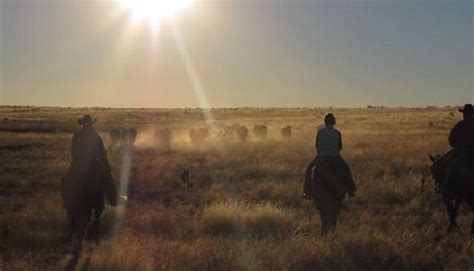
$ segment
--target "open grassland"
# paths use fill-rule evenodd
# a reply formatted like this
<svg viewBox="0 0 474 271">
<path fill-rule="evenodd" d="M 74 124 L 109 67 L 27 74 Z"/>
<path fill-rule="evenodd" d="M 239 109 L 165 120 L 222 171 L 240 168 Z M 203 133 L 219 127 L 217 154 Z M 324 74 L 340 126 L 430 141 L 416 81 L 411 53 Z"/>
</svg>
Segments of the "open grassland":
<svg viewBox="0 0 474 271">
<path fill-rule="evenodd" d="M 420 189 L 420 181 L 429 161 L 426 154 L 446 151 L 448 130 L 461 118 L 454 108 L 394 109 L 379 108 L 361 109 L 222 109 L 210 111 L 214 117 L 213 125 L 220 129 L 225 125 L 240 124 L 250 128 L 249 142 L 205 142 L 196 147 L 189 144 L 188 129 L 206 126 L 203 118 L 208 114 L 196 109 L 169 110 L 133 109 L 88 109 L 0 107 L 0 270 L 56 270 L 64 267 L 69 249 L 66 217 L 60 201 L 59 178 L 65 174 L 69 163 L 71 131 L 77 130 L 76 119 L 87 112 L 98 118 L 97 129 L 102 133 L 117 182 L 128 183 L 129 202 L 125 208 L 116 209 L 108 207 L 103 216 L 100 244 L 96 246 L 88 242 L 78 267 L 93 270 L 474 270 L 474 243 L 468 233 L 471 218 L 466 208 L 462 208 L 459 219 L 461 231 L 446 236 L 448 219 L 439 194 L 434 193 L 430 180 L 424 190 Z M 357 197 L 345 201 L 340 222 L 334 235 L 322 239 L 318 214 L 311 202 L 300 198 L 305 168 L 314 154 L 314 134 L 327 111 L 335 112 L 338 122 L 337 128 L 343 133 L 343 155 L 351 166 L 358 188 Z M 113 147 L 107 133 L 108 129 L 134 127 L 140 132 L 130 157 L 121 148 Z M 153 130 L 168 126 L 172 132 L 172 151 L 162 151 L 153 146 Z M 268 125 L 270 138 L 260 143 L 251 133 L 253 125 Z M 184 167 L 190 171 L 190 187 L 180 187 L 179 174 Z M 293 125 L 293 138 L 288 141 L 281 140 L 280 129 L 288 125 Z M 132 159 L 128 175 L 126 157 Z"/>
</svg>

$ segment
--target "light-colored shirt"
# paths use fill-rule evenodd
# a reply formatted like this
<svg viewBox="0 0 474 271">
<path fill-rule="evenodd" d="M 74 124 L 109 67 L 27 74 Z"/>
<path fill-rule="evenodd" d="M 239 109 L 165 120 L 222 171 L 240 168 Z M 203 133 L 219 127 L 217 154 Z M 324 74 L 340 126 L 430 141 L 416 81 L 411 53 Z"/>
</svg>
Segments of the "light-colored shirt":
<svg viewBox="0 0 474 271">
<path fill-rule="evenodd" d="M 342 140 L 340 132 L 333 127 L 326 125 L 317 132 L 315 145 L 318 156 L 326 157 L 330 157 L 339 156 L 342 148 Z"/>
</svg>

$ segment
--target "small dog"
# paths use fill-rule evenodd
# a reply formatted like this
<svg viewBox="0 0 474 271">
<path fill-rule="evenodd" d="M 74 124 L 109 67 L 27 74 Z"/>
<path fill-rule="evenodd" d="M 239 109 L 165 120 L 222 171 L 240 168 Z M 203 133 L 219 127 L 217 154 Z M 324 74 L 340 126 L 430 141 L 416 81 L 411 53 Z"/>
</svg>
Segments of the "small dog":
<svg viewBox="0 0 474 271">
<path fill-rule="evenodd" d="M 181 186 L 185 188 L 187 188 L 189 185 L 189 180 L 190 174 L 189 170 L 185 169 L 183 169 L 180 173 Z"/>
</svg>

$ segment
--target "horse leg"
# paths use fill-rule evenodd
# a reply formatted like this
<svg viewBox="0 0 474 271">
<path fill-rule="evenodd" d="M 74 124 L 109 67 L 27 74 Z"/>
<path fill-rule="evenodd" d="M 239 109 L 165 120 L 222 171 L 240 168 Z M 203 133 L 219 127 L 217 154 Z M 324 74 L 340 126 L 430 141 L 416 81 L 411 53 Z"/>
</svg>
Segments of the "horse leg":
<svg viewBox="0 0 474 271">
<path fill-rule="evenodd" d="M 455 227 L 459 227 L 458 226 L 456 219 L 457 220 L 458 211 L 462 202 L 462 199 L 460 198 L 456 198 L 454 202 L 454 219 Z"/>
<path fill-rule="evenodd" d="M 455 201 L 455 205 L 453 207 L 452 200 L 446 193 L 443 193 L 442 195 L 443 201 L 447 210 L 450 221 L 450 224 L 448 228 L 448 233 L 452 232 L 452 230 L 458 226 L 456 221 L 457 217 L 457 211 L 459 207 L 460 203 L 460 199 L 459 202 L 457 198 Z"/>
<path fill-rule="evenodd" d="M 471 223 L 471 230 L 470 234 L 473 235 L 474 235 L 474 196 L 470 196 L 465 198 L 465 202 L 467 203 L 471 210 L 471 216 L 473 219 Z"/>
<path fill-rule="evenodd" d="M 319 211 L 321 228 L 321 236 L 323 236 L 327 234 L 328 230 L 328 223 L 327 206 L 320 200 L 315 200 L 314 202 L 316 207 Z"/>
<path fill-rule="evenodd" d="M 321 208 L 319 212 L 320 212 L 321 230 L 321 236 L 325 236 L 329 231 L 330 228 L 329 223 L 328 215 L 326 214 L 326 210 L 325 210 Z"/>
<path fill-rule="evenodd" d="M 340 206 L 341 208 L 340 202 L 333 202 L 332 205 L 329 210 L 329 230 L 331 233 L 334 232 L 337 224 L 338 219 L 340 216 Z"/>
<path fill-rule="evenodd" d="M 473 237 L 474 236 L 474 213 L 470 216 L 473 217 L 472 221 L 471 222 L 471 229 L 470 233 Z"/>
<path fill-rule="evenodd" d="M 82 244 L 84 236 L 85 231 L 85 227 L 84 227 L 81 225 L 79 225 L 75 234 L 74 233 L 73 242 L 73 255 L 74 257 L 78 257 L 80 252 L 82 248 Z"/>
<path fill-rule="evenodd" d="M 75 234 L 77 229 L 76 224 L 76 220 L 72 210 L 67 210 L 67 215 L 70 225 L 71 232 L 72 236 Z"/>
<path fill-rule="evenodd" d="M 82 249 L 82 245 L 85 235 L 87 227 L 89 223 L 91 212 L 91 210 L 87 210 L 79 214 L 77 221 L 77 230 L 75 235 L 75 239 L 73 243 L 73 253 L 75 257 L 78 257 Z"/>
<path fill-rule="evenodd" d="M 470 234 L 474 236 L 474 208 L 471 208 L 473 212 L 473 214 L 471 215 L 473 218 L 471 224 L 471 230 Z"/>
<path fill-rule="evenodd" d="M 324 236 L 334 231 L 337 223 L 338 215 L 339 215 L 338 208 L 334 206 L 332 202 L 325 202 L 323 203 L 322 203 L 320 208 L 321 228 L 321 235 Z"/>
<path fill-rule="evenodd" d="M 97 245 L 99 241 L 99 235 L 100 219 L 103 209 L 103 207 L 99 207 L 95 209 L 94 210 L 94 239 L 96 243 Z"/>
<path fill-rule="evenodd" d="M 334 233 L 335 231 L 336 226 L 337 222 L 337 215 L 336 215 L 332 213 L 330 214 L 329 215 L 328 220 L 326 228 L 326 233 Z"/>
</svg>

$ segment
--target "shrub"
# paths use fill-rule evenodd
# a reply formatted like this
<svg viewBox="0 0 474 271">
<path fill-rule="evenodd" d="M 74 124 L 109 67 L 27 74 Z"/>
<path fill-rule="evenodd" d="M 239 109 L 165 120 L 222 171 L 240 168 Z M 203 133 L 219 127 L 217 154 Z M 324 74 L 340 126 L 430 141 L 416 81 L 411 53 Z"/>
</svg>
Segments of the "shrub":
<svg viewBox="0 0 474 271">
<path fill-rule="evenodd" d="M 270 235 L 275 236 L 281 236 L 288 232 L 291 226 L 291 221 L 292 217 L 288 211 L 282 208 L 274 206 L 270 203 L 262 203 L 252 204 L 240 202 L 217 202 L 205 208 L 201 221 L 201 230 L 206 233 L 215 235 L 219 234 L 240 235 L 253 235 L 258 237 Z"/>
<path fill-rule="evenodd" d="M 91 270 L 114 270 L 118 271 L 139 270 L 155 270 L 153 266 L 153 258 L 147 253 L 149 244 L 144 240 L 132 237 L 130 234 L 124 234 L 121 238 L 111 240 L 102 243 L 102 245 L 95 249 L 91 256 L 89 268 Z"/>
<path fill-rule="evenodd" d="M 245 250 L 239 241 L 227 238 L 222 237 L 202 237 L 193 241 L 183 242 L 177 242 L 165 245 L 168 252 L 165 260 L 163 270 L 187 271 L 214 270 L 218 271 L 223 270 L 229 271 L 238 270 L 255 270 L 248 265 L 254 261 L 246 259 L 242 259 Z"/>
</svg>

